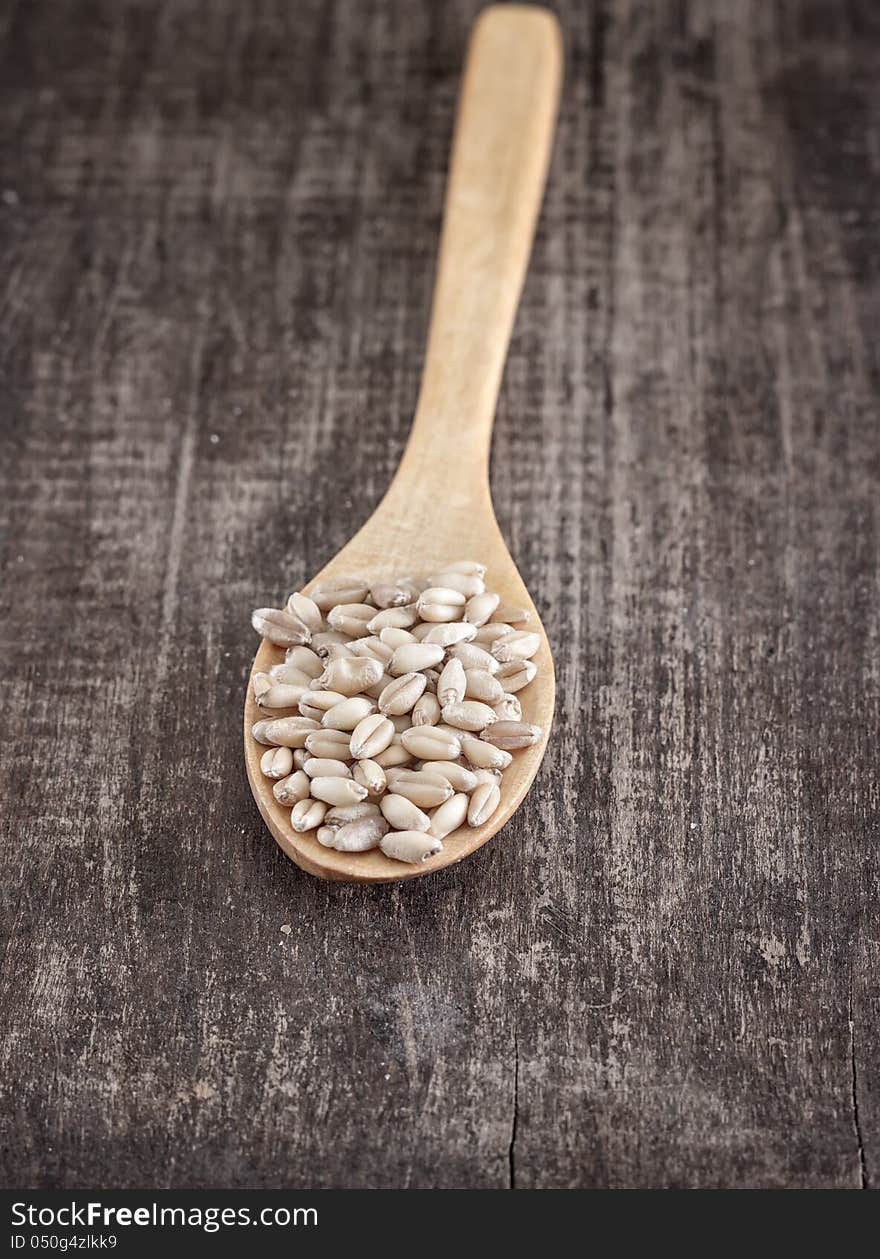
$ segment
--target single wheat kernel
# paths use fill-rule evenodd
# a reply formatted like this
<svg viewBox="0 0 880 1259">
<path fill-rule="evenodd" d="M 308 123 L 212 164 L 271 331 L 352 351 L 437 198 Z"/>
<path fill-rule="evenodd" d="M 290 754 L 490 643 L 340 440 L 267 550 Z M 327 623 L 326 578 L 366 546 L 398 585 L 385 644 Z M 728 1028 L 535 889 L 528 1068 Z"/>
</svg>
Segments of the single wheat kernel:
<svg viewBox="0 0 880 1259">
<path fill-rule="evenodd" d="M 312 676 L 291 663 L 283 662 L 269 667 L 268 675 L 254 675 L 255 680 L 257 676 L 263 677 L 268 676 L 272 684 L 296 685 L 308 689 L 312 680 Z"/>
<path fill-rule="evenodd" d="M 456 760 L 461 753 L 461 743 L 459 738 L 436 726 L 424 726 L 404 731 L 400 737 L 403 747 L 413 756 L 423 760 Z"/>
<path fill-rule="evenodd" d="M 521 722 L 523 714 L 521 703 L 516 695 L 505 693 L 500 700 L 492 704 L 497 720 Z"/>
<path fill-rule="evenodd" d="M 353 778 L 367 789 L 370 795 L 376 796 L 380 795 L 385 791 L 387 784 L 386 772 L 373 759 L 361 759 L 354 765 Z"/>
<path fill-rule="evenodd" d="M 403 746 L 392 744 L 383 752 L 372 759 L 381 767 L 386 770 L 395 767 L 409 764 L 414 758 Z"/>
<path fill-rule="evenodd" d="M 476 634 L 476 628 L 471 624 L 462 621 L 455 623 L 441 623 L 435 624 L 422 641 L 428 643 L 441 645 L 445 648 L 460 642 L 467 642 L 473 640 Z"/>
<path fill-rule="evenodd" d="M 304 771 L 310 779 L 321 776 L 326 777 L 352 777 L 351 767 L 340 759 L 321 757 L 312 757 L 304 764 Z"/>
<path fill-rule="evenodd" d="M 535 745 L 540 739 L 542 731 L 539 726 L 512 720 L 502 720 L 494 723 L 485 730 L 481 736 L 482 740 L 490 743 L 497 748 L 507 751 L 517 750 Z"/>
<path fill-rule="evenodd" d="M 501 701 L 504 695 L 504 689 L 500 681 L 486 670 L 478 669 L 466 669 L 465 673 L 466 683 L 465 697 L 493 705 Z"/>
<path fill-rule="evenodd" d="M 379 807 L 382 814 L 392 827 L 398 830 L 426 831 L 430 824 L 430 817 L 417 806 L 404 796 L 396 793 L 387 793 L 380 798 Z"/>
<path fill-rule="evenodd" d="M 510 633 L 495 639 L 491 645 L 491 654 L 501 663 L 507 663 L 515 659 L 529 659 L 535 655 L 540 647 L 540 637 L 537 633 L 523 630 L 512 630 Z"/>
<path fill-rule="evenodd" d="M 388 608 L 375 613 L 367 623 L 367 628 L 371 634 L 380 634 L 384 628 L 394 628 L 407 630 L 418 621 L 418 614 L 415 605 L 407 605 L 409 606 Z"/>
<path fill-rule="evenodd" d="M 352 759 L 350 749 L 350 734 L 340 730 L 332 729 L 320 729 L 308 735 L 305 742 L 305 747 L 312 756 L 344 760 Z"/>
<path fill-rule="evenodd" d="M 321 826 L 328 806 L 319 800 L 308 798 L 304 798 L 294 805 L 291 812 L 291 823 L 293 830 L 300 834 Z"/>
<path fill-rule="evenodd" d="M 255 701 L 259 704 L 261 697 L 267 694 L 274 684 L 273 680 L 270 674 L 265 672 L 255 672 L 252 677 L 252 684 Z"/>
<path fill-rule="evenodd" d="M 312 590 L 311 597 L 322 613 L 326 613 L 334 607 L 344 603 L 361 603 L 368 593 L 368 583 L 359 577 L 340 577 L 335 579 L 328 579 L 318 587 Z"/>
<path fill-rule="evenodd" d="M 324 714 L 322 721 L 323 728 L 352 732 L 363 718 L 376 711 L 376 704 L 366 697 L 356 696 L 347 699 L 335 705 Z"/>
<path fill-rule="evenodd" d="M 498 638 L 505 634 L 512 632 L 513 627 L 506 623 L 498 622 L 490 622 L 478 628 L 477 632 L 473 641 L 478 645 L 487 649 L 491 649 L 491 644 Z"/>
<path fill-rule="evenodd" d="M 313 720 L 299 716 L 292 716 L 271 720 L 259 720 L 252 728 L 252 735 L 259 743 L 270 746 L 303 747 L 310 732 L 318 729 L 318 723 Z"/>
<path fill-rule="evenodd" d="M 474 643 L 460 643 L 449 648 L 449 656 L 456 659 L 460 660 L 465 668 L 479 668 L 494 674 L 499 670 L 499 661 L 488 651 Z"/>
<path fill-rule="evenodd" d="M 416 600 L 421 589 L 421 584 L 408 577 L 402 577 L 387 581 L 378 582 L 371 588 L 370 595 L 371 600 L 378 608 L 383 609 L 411 604 Z"/>
<path fill-rule="evenodd" d="M 469 763 L 479 769 L 504 769 L 508 767 L 513 759 L 511 753 L 495 746 L 475 736 L 464 736 L 461 741 L 462 753 Z"/>
<path fill-rule="evenodd" d="M 476 787 L 478 780 L 477 775 L 460 761 L 431 761 L 426 763 L 428 767 L 427 771 L 432 775 L 440 775 L 448 781 L 456 793 L 468 793 Z"/>
<path fill-rule="evenodd" d="M 485 591 L 485 584 L 480 575 L 459 573 L 447 571 L 430 578 L 432 585 L 456 590 L 467 598 L 478 596 Z"/>
<path fill-rule="evenodd" d="M 387 749 L 391 744 L 395 734 L 395 729 L 391 721 L 381 713 L 374 713 L 364 717 L 355 727 L 350 738 L 350 748 L 353 756 L 358 759 L 372 759 Z"/>
<path fill-rule="evenodd" d="M 482 826 L 492 815 L 500 804 L 500 790 L 497 784 L 485 782 L 480 782 L 470 795 L 467 814 L 468 824 L 472 827 Z"/>
<path fill-rule="evenodd" d="M 293 766 L 293 751 L 289 748 L 269 748 L 261 757 L 260 764 L 262 773 L 267 777 L 278 780 L 284 778 L 291 773 Z"/>
<path fill-rule="evenodd" d="M 314 679 L 314 689 L 323 689 L 339 693 L 344 696 L 356 696 L 368 687 L 374 685 L 383 676 L 383 666 L 378 660 L 362 657 L 348 656 L 328 660 L 326 666 L 319 678 Z"/>
<path fill-rule="evenodd" d="M 342 805 L 359 802 L 366 799 L 367 789 L 353 779 L 330 776 L 319 776 L 311 780 L 311 795 L 316 799 L 331 805 Z"/>
<path fill-rule="evenodd" d="M 417 641 L 413 635 L 408 630 L 392 627 L 385 627 L 379 633 L 379 637 L 382 644 L 392 652 L 403 645 Z"/>
<path fill-rule="evenodd" d="M 496 675 L 498 679 L 502 684 L 506 693 L 512 694 L 521 690 L 533 680 L 537 673 L 537 667 L 532 660 L 515 659 L 500 665 Z"/>
<path fill-rule="evenodd" d="M 441 840 L 413 830 L 389 831 L 382 839 L 379 846 L 382 852 L 390 858 L 413 864 L 417 864 L 440 852 L 443 847 Z"/>
<path fill-rule="evenodd" d="M 367 622 L 376 614 L 376 610 L 372 605 L 355 602 L 342 603 L 331 608 L 327 615 L 327 621 L 331 628 L 337 631 L 352 635 L 356 637 L 364 634 Z"/>
<path fill-rule="evenodd" d="M 324 666 L 322 661 L 315 651 L 308 647 L 298 645 L 288 649 L 285 654 L 285 664 L 291 665 L 311 677 L 317 677 L 322 671 Z"/>
<path fill-rule="evenodd" d="M 432 776 L 424 771 L 398 775 L 395 781 L 394 794 L 404 797 L 421 809 L 429 809 L 439 806 L 452 796 L 453 788 L 446 778 Z"/>
<path fill-rule="evenodd" d="M 419 613 L 423 622 L 440 623 L 447 623 L 462 619 L 463 607 L 445 603 L 425 602 L 419 602 Z"/>
<path fill-rule="evenodd" d="M 442 661 L 444 654 L 444 649 L 437 645 L 416 642 L 411 644 L 407 644 L 395 650 L 388 671 L 394 677 L 428 668 L 438 664 Z"/>
<path fill-rule="evenodd" d="M 336 705 L 343 702 L 348 696 L 339 691 L 329 690 L 318 690 L 311 687 L 300 703 L 305 703 L 319 711 L 321 715 Z"/>
<path fill-rule="evenodd" d="M 531 613 L 526 609 L 512 605 L 502 601 L 497 608 L 495 613 L 497 620 L 513 625 L 528 623 L 531 619 Z"/>
<path fill-rule="evenodd" d="M 416 605 L 419 610 L 426 604 L 443 604 L 455 607 L 464 607 L 466 603 L 466 596 L 459 591 L 450 587 L 431 586 L 421 592 Z"/>
<path fill-rule="evenodd" d="M 492 707 L 477 700 L 465 700 L 446 704 L 442 710 L 442 718 L 444 723 L 456 729 L 474 732 L 480 732 L 497 720 L 497 715 Z"/>
<path fill-rule="evenodd" d="M 297 707 L 301 698 L 309 693 L 309 688 L 304 686 L 283 684 L 279 683 L 271 686 L 257 697 L 257 702 L 259 707 L 266 710 L 281 709 L 293 709 Z"/>
<path fill-rule="evenodd" d="M 441 706 L 436 696 L 427 692 L 417 701 L 412 710 L 411 719 L 413 728 L 425 725 L 434 725 L 440 720 Z"/>
<path fill-rule="evenodd" d="M 379 711 L 389 716 L 399 716 L 410 712 L 425 690 L 426 680 L 423 674 L 415 672 L 407 672 L 396 678 L 384 688 L 378 699 Z"/>
<path fill-rule="evenodd" d="M 309 629 L 297 616 L 293 616 L 285 610 L 268 608 L 259 608 L 252 613 L 251 622 L 254 629 L 264 638 L 281 647 L 288 647 L 309 643 L 311 635 Z"/>
<path fill-rule="evenodd" d="M 464 698 L 466 691 L 467 680 L 464 666 L 460 660 L 453 657 L 448 660 L 441 673 L 437 683 L 437 698 L 442 706 L 453 703 L 461 702 Z"/>
<path fill-rule="evenodd" d="M 302 769 L 297 771 L 278 781 L 273 786 L 273 793 L 277 801 L 286 807 L 292 807 L 298 802 L 306 799 L 310 792 L 310 780 Z"/>
<path fill-rule="evenodd" d="M 476 626 L 482 626 L 488 622 L 498 606 L 501 598 L 495 593 L 488 592 L 472 596 L 467 602 L 465 612 L 465 620 Z"/>
<path fill-rule="evenodd" d="M 441 839 L 463 826 L 466 820 L 468 812 L 468 795 L 463 793 L 455 793 L 446 802 L 439 806 L 432 815 L 428 833 L 436 838 Z"/>
<path fill-rule="evenodd" d="M 374 803 L 367 801 L 362 801 L 357 803 L 331 807 L 327 812 L 324 821 L 325 825 L 337 829 L 343 825 L 367 817 L 379 817 L 380 813 L 378 806 Z"/>
<path fill-rule="evenodd" d="M 346 646 L 351 640 L 351 636 L 335 630 L 326 630 L 313 635 L 311 639 L 311 646 L 318 655 L 325 658 L 331 656 L 334 648 Z"/>
<path fill-rule="evenodd" d="M 301 620 L 311 632 L 318 632 L 323 627 L 323 619 L 321 611 L 313 600 L 301 592 L 296 592 L 290 595 L 287 604 L 287 610 Z"/>
<path fill-rule="evenodd" d="M 389 824 L 382 816 L 369 816 L 345 824 L 333 832 L 334 837 L 331 846 L 340 851 L 357 852 L 369 850 L 378 847 L 382 837 L 389 831 Z"/>
</svg>

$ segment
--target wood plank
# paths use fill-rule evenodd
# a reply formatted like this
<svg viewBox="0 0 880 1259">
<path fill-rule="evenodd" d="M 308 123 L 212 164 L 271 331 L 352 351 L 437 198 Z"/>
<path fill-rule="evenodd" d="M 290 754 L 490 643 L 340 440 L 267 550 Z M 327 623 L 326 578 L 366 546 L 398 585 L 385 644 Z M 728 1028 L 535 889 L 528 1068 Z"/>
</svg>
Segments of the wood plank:
<svg viewBox="0 0 880 1259">
<path fill-rule="evenodd" d="M 759 4 L 559 2 L 568 75 L 555 160 L 495 427 L 492 482 L 500 522 L 557 650 L 559 720 L 541 778 L 507 831 L 460 868 L 396 888 L 323 886 L 291 867 L 262 828 L 240 769 L 239 697 L 254 646 L 246 615 L 320 568 L 378 502 L 403 447 L 417 389 L 458 72 L 476 0 L 267 3 L 97 1 L 85 8 L 38 1 L 0 7 L 0 402 L 2 406 L 0 790 L 2 801 L 2 1183 L 53 1186 L 875 1186 L 880 1155 L 877 906 L 878 553 L 877 548 L 877 16 L 868 2 Z"/>
</svg>

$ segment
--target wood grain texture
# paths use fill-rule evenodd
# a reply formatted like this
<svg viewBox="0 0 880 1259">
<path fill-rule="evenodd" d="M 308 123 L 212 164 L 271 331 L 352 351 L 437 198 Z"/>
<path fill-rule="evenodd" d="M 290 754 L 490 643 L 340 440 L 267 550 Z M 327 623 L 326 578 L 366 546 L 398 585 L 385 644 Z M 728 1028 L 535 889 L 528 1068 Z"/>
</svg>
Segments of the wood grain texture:
<svg viewBox="0 0 880 1259">
<path fill-rule="evenodd" d="M 2 398 L 2 899 L 5 946 L 0 994 L 0 1160 L 3 1184 L 39 1186 L 873 1186 L 880 1176 L 878 869 L 878 170 L 877 10 L 870 0 L 558 3 L 568 58 L 559 135 L 494 432 L 491 482 L 501 527 L 552 637 L 559 683 L 556 731 L 536 787 L 505 833 L 462 866 L 395 888 L 324 885 L 296 871 L 266 834 L 240 770 L 240 695 L 253 650 L 246 614 L 316 572 L 375 507 L 399 458 L 415 406 L 460 60 L 478 3 L 417 0 L 172 0 L 6 1 L 0 9 L 0 394 Z"/>
</svg>

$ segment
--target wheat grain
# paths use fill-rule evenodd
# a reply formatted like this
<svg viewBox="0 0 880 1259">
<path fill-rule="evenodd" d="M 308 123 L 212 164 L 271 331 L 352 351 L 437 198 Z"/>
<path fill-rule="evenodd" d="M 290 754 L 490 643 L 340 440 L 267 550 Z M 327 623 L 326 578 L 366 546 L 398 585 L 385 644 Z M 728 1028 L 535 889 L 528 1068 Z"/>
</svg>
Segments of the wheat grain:
<svg viewBox="0 0 880 1259">
<path fill-rule="evenodd" d="M 480 782 L 470 795 L 467 813 L 468 824 L 472 827 L 478 827 L 487 822 L 500 804 L 500 788 L 496 783 Z"/>
<path fill-rule="evenodd" d="M 290 809 L 290 824 L 297 833 L 313 832 L 321 845 L 351 854 L 376 849 L 397 861 L 419 862 L 442 850 L 442 840 L 465 825 L 480 827 L 491 821 L 503 799 L 503 771 L 512 763 L 512 753 L 540 742 L 542 730 L 524 719 L 519 693 L 536 677 L 541 634 L 526 628 L 530 615 L 486 588 L 484 566 L 474 561 L 451 561 L 426 580 L 400 576 L 370 584 L 362 577 L 329 578 L 309 594 L 293 592 L 282 609 L 258 608 L 251 617 L 255 629 L 285 652 L 284 660 L 252 675 L 253 698 L 263 711 L 287 714 L 255 722 L 252 737 L 267 747 L 259 763 L 278 803 Z"/>
<path fill-rule="evenodd" d="M 353 771 L 353 778 L 367 789 L 369 794 L 373 796 L 380 796 L 387 788 L 387 776 L 382 767 L 373 759 L 360 759 L 355 765 Z"/>
<path fill-rule="evenodd" d="M 540 739 L 542 732 L 539 726 L 513 720 L 501 720 L 495 722 L 484 731 L 481 737 L 483 741 L 488 742 L 497 748 L 507 751 L 517 750 L 535 745 Z"/>
<path fill-rule="evenodd" d="M 427 692 L 417 701 L 412 710 L 411 718 L 413 727 L 418 727 L 424 725 L 434 725 L 440 720 L 441 706 L 436 695 Z"/>
<path fill-rule="evenodd" d="M 308 735 L 319 727 L 316 721 L 300 716 L 291 716 L 272 720 L 260 720 L 252 728 L 252 735 L 258 742 L 268 746 L 284 746 L 294 748 L 305 746 Z"/>
<path fill-rule="evenodd" d="M 422 760 L 455 760 L 461 753 L 461 743 L 458 737 L 437 726 L 412 727 L 400 735 L 402 745 L 412 756 Z"/>
<path fill-rule="evenodd" d="M 443 722 L 455 729 L 474 732 L 482 731 L 497 720 L 497 715 L 492 707 L 477 700 L 464 700 L 459 702 L 447 703 L 442 710 Z"/>
<path fill-rule="evenodd" d="M 425 690 L 427 680 L 422 673 L 415 672 L 407 672 L 396 678 L 385 687 L 378 698 L 379 711 L 389 716 L 400 716 L 410 712 Z"/>
<path fill-rule="evenodd" d="M 273 787 L 273 793 L 277 801 L 285 807 L 292 807 L 300 801 L 307 799 L 310 793 L 310 780 L 303 770 L 299 770 L 276 782 Z"/>
<path fill-rule="evenodd" d="M 381 816 L 368 816 L 347 823 L 333 831 L 333 839 L 330 845 L 338 851 L 358 852 L 365 851 L 378 847 L 381 840 L 389 829 L 389 823 Z"/>
<path fill-rule="evenodd" d="M 310 789 L 312 797 L 331 805 L 342 805 L 359 802 L 366 799 L 367 789 L 353 779 L 333 776 L 319 776 L 312 779 Z"/>
<path fill-rule="evenodd" d="M 292 829 L 298 833 L 305 833 L 322 825 L 327 808 L 326 803 L 309 797 L 299 800 L 292 808 L 290 818 Z"/>
<path fill-rule="evenodd" d="M 396 860 L 414 864 L 420 863 L 440 852 L 443 847 L 442 840 L 413 830 L 402 831 L 390 831 L 382 838 L 379 847 L 385 855 Z"/>
<path fill-rule="evenodd" d="M 446 802 L 439 806 L 432 815 L 428 833 L 441 840 L 464 825 L 468 812 L 468 795 L 463 793 L 455 793 Z"/>
<path fill-rule="evenodd" d="M 310 780 L 320 776 L 352 777 L 352 772 L 350 766 L 341 760 L 332 758 L 320 757 L 312 757 L 304 764 L 304 771 Z"/>
<path fill-rule="evenodd" d="M 311 634 L 308 628 L 299 618 L 282 609 L 262 608 L 254 610 L 251 620 L 253 628 L 264 638 L 278 646 L 285 647 L 307 644 L 310 640 Z"/>
<path fill-rule="evenodd" d="M 352 732 L 361 721 L 376 710 L 376 705 L 372 700 L 361 696 L 354 696 L 334 705 L 324 715 L 322 719 L 323 728 Z"/>
<path fill-rule="evenodd" d="M 392 827 L 398 830 L 426 831 L 430 824 L 430 817 L 403 795 L 395 793 L 387 793 L 380 799 L 379 806 L 382 814 Z"/>
<path fill-rule="evenodd" d="M 344 603 L 359 603 L 365 598 L 369 590 L 368 583 L 359 577 L 341 577 L 325 581 L 311 591 L 311 598 L 323 613 L 327 613 L 334 607 Z"/>
<path fill-rule="evenodd" d="M 298 617 L 306 626 L 311 633 L 317 632 L 323 627 L 323 619 L 321 611 L 312 599 L 300 592 L 296 592 L 290 595 L 287 604 L 287 610 L 293 615 Z"/>
<path fill-rule="evenodd" d="M 264 775 L 272 779 L 282 779 L 290 773 L 293 767 L 293 749 L 286 748 L 270 748 L 262 755 L 260 763 L 261 771 Z"/>
<path fill-rule="evenodd" d="M 391 721 L 381 713 L 373 713 L 360 720 L 353 730 L 350 741 L 350 749 L 353 756 L 358 759 L 373 759 L 387 749 L 391 744 L 395 735 L 395 729 Z"/>
<path fill-rule="evenodd" d="M 464 698 L 466 691 L 467 680 L 464 666 L 458 658 L 450 658 L 444 666 L 437 683 L 437 697 L 441 706 L 461 702 Z"/>
<path fill-rule="evenodd" d="M 447 779 L 439 776 L 432 776 L 429 772 L 420 771 L 416 772 L 403 772 L 395 777 L 394 794 L 402 796 L 420 808 L 425 809 L 437 807 L 451 797 L 453 789 Z"/>
</svg>

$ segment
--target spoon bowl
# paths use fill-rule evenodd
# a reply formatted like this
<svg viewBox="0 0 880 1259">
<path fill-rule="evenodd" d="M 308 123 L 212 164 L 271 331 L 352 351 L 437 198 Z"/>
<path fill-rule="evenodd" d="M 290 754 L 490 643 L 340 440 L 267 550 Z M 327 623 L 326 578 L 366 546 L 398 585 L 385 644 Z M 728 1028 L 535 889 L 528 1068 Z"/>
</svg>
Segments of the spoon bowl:
<svg viewBox="0 0 880 1259">
<path fill-rule="evenodd" d="M 304 587 L 305 593 L 332 577 L 361 574 L 370 583 L 405 574 L 430 576 L 456 560 L 472 559 L 487 565 L 487 588 L 530 613 L 528 628 L 540 633 L 536 678 L 520 694 L 524 721 L 540 726 L 542 734 L 536 745 L 516 753 L 501 782 L 501 805 L 482 827 L 463 827 L 445 838 L 443 851 L 416 866 L 390 859 L 378 849 L 353 854 L 323 847 L 312 832 L 297 834 L 290 826 L 290 811 L 278 803 L 259 765 L 265 748 L 252 737 L 251 726 L 262 717 L 249 682 L 245 707 L 245 761 L 250 786 L 267 827 L 286 854 L 305 871 L 331 881 L 382 882 L 409 879 L 458 862 L 486 843 L 518 808 L 538 771 L 551 728 L 555 695 L 553 661 L 547 637 L 532 600 L 502 538 L 492 506 L 488 476 L 488 455 L 496 401 L 545 181 L 557 107 L 561 69 L 559 25 L 547 10 L 520 5 L 495 5 L 485 10 L 475 25 L 468 54 L 456 127 L 426 359 L 414 424 L 401 464 L 383 501 L 354 538 Z M 264 639 L 255 658 L 252 672 L 263 672 L 283 659 L 284 651 Z"/>
</svg>

